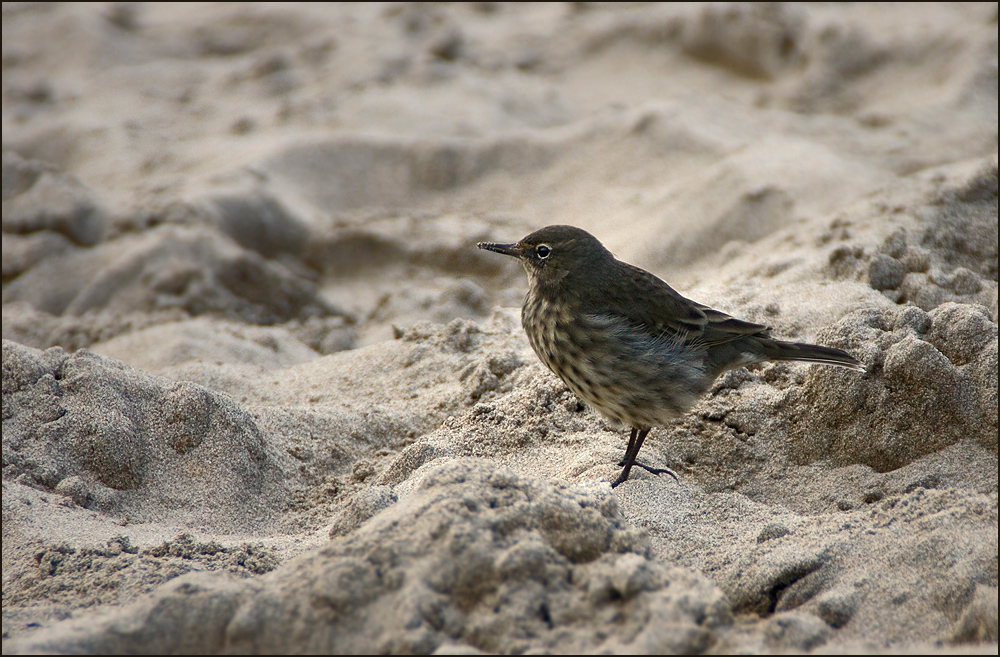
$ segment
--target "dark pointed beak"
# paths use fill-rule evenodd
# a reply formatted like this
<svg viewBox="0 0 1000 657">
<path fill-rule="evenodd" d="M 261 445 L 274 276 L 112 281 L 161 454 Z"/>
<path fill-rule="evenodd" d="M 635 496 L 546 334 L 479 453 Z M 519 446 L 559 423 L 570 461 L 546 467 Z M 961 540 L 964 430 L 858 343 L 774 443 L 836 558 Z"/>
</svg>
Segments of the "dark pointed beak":
<svg viewBox="0 0 1000 657">
<path fill-rule="evenodd" d="M 477 244 L 478 248 L 495 252 L 515 257 L 520 257 L 522 253 L 522 249 L 516 244 L 502 244 L 486 242 L 480 242 Z"/>
</svg>

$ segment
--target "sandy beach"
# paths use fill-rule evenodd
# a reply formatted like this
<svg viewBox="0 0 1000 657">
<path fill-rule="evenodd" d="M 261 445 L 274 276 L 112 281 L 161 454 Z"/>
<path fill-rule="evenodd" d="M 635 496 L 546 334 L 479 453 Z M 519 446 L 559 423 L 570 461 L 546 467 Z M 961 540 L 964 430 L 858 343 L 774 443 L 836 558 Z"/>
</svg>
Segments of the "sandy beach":
<svg viewBox="0 0 1000 657">
<path fill-rule="evenodd" d="M 857 653 L 996 653 L 998 636 L 998 177 L 997 4 L 483 3 L 465 4 L 4 3 L 2 12 L 3 653 Z M 475 248 L 478 241 L 511 242 L 552 223 L 593 232 L 618 258 L 653 272 L 688 298 L 770 328 L 778 338 L 844 348 L 865 365 L 867 372 L 799 363 L 766 363 L 725 372 L 690 413 L 650 432 L 641 459 L 678 472 L 679 481 L 641 471 L 611 490 L 629 436 L 582 403 L 532 352 L 519 321 L 528 278 L 516 260 Z"/>
</svg>

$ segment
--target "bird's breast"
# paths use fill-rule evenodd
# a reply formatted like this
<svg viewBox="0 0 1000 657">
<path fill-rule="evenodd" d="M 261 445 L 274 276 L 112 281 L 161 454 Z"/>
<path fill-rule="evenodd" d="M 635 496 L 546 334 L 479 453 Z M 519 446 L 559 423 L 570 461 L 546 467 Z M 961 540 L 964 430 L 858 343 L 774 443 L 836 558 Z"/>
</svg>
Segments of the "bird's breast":
<svg viewBox="0 0 1000 657">
<path fill-rule="evenodd" d="M 609 419 L 624 425 L 646 427 L 658 425 L 685 411 L 709 383 L 704 372 L 703 353 L 669 337 L 651 335 L 616 315 L 587 312 L 568 304 L 529 292 L 522 310 L 522 324 L 532 347 L 539 359 L 554 373 L 561 378 L 574 393 Z"/>
<path fill-rule="evenodd" d="M 545 365 L 559 375 L 558 367 L 562 361 L 561 354 L 568 346 L 564 328 L 570 319 L 570 313 L 568 308 L 541 295 L 529 292 L 522 309 L 522 324 L 531 345 L 536 354 Z"/>
</svg>

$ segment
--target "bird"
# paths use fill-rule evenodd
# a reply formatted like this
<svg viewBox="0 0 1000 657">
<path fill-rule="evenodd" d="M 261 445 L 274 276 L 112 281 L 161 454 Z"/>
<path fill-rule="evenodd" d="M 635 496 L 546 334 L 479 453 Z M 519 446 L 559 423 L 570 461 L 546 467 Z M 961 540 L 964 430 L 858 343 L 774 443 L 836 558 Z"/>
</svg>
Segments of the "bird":
<svg viewBox="0 0 1000 657">
<path fill-rule="evenodd" d="M 579 227 L 554 225 L 539 229 L 515 243 L 478 242 L 478 248 L 519 259 L 528 275 L 528 289 L 521 311 L 521 321 L 531 347 L 543 364 L 563 381 L 574 394 L 615 425 L 632 428 L 625 456 L 617 465 L 624 466 L 612 489 L 626 481 L 634 465 L 654 474 L 669 474 L 679 482 L 678 475 L 668 468 L 653 468 L 635 460 L 649 431 L 687 412 L 723 371 L 763 361 L 805 361 L 866 371 L 861 362 L 843 350 L 812 344 L 788 342 L 773 338 L 769 327 L 741 320 L 684 297 L 651 272 L 619 260 L 596 238 Z"/>
</svg>

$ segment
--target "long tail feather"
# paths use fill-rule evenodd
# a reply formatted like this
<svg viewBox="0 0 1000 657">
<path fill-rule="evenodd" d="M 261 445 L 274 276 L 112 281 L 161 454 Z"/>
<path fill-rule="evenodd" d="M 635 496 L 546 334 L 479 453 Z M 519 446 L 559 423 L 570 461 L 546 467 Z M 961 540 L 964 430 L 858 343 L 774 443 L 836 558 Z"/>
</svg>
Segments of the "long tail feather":
<svg viewBox="0 0 1000 657">
<path fill-rule="evenodd" d="M 866 370 L 862 363 L 846 352 L 839 349 L 804 343 L 794 343 L 776 340 L 769 340 L 763 344 L 763 352 L 768 359 L 775 360 L 787 360 L 813 362 L 844 367 L 863 372 Z"/>
</svg>

